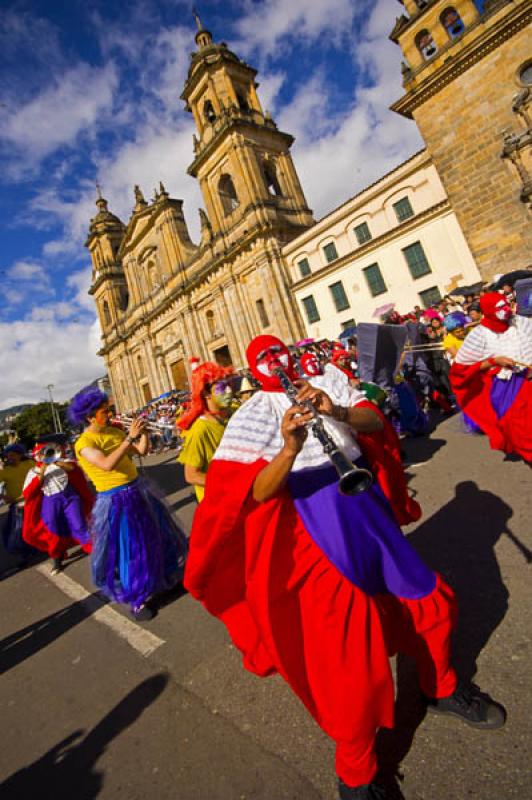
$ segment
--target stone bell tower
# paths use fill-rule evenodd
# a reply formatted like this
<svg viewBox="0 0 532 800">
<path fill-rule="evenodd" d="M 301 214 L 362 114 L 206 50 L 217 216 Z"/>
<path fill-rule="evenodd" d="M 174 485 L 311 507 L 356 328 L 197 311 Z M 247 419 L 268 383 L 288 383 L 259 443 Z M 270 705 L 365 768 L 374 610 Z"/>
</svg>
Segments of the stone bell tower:
<svg viewBox="0 0 532 800">
<path fill-rule="evenodd" d="M 113 331 L 128 305 L 128 289 L 121 261 L 117 256 L 126 228 L 119 218 L 109 211 L 107 200 L 103 197 L 98 186 L 98 196 L 96 202 L 98 213 L 90 220 L 89 233 L 85 245 L 89 249 L 93 266 L 91 287 L 89 293 L 94 297 L 104 340 Z"/>
<path fill-rule="evenodd" d="M 194 140 L 194 159 L 187 172 L 198 179 L 214 234 L 241 235 L 243 219 L 247 230 L 257 226 L 274 226 L 283 238 L 289 239 L 313 223 L 312 214 L 307 204 L 290 153 L 293 137 L 280 131 L 268 112 L 263 111 L 257 92 L 256 71 L 231 52 L 224 43 L 215 44 L 196 14 L 197 31 L 195 39 L 198 49 L 192 56 L 188 77 L 182 95 L 187 110 L 193 115 L 197 130 Z"/>
<path fill-rule="evenodd" d="M 405 7 L 389 37 L 401 47 L 404 59 L 402 67 L 404 96 L 392 105 L 392 110 L 415 120 L 425 141 L 481 273 L 488 280 L 495 274 L 532 266 L 532 176 L 530 172 L 532 140 L 529 109 L 532 86 L 531 30 L 532 0 L 398 0 Z"/>
</svg>

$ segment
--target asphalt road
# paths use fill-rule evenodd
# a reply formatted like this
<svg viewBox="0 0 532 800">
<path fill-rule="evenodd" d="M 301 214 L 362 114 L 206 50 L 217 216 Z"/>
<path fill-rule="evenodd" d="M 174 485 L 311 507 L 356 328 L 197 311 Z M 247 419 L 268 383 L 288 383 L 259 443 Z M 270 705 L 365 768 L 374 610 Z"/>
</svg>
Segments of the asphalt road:
<svg viewBox="0 0 532 800">
<path fill-rule="evenodd" d="M 50 577 L 46 560 L 22 572 L 12 572 L 8 555 L 0 553 L 0 623 L 0 708 L 3 735 L 0 750 L 0 798 L 4 800 L 34 798 L 130 800 L 327 800 L 336 799 L 333 746 L 278 677 L 261 680 L 245 672 L 222 626 L 187 595 L 170 599 L 151 623 L 130 625 L 120 607 L 104 605 L 91 588 L 87 558 L 73 559 L 59 582 Z M 508 723 L 498 732 L 479 732 L 453 720 L 424 716 L 412 664 L 402 658 L 397 664 L 397 726 L 380 734 L 379 747 L 382 777 L 395 777 L 406 800 L 529 800 L 532 796 L 529 749 L 532 714 L 530 621 L 532 537 L 529 515 L 530 469 L 489 450 L 486 439 L 462 434 L 457 417 L 441 423 L 429 438 L 406 441 L 410 481 L 424 509 L 423 519 L 407 532 L 413 544 L 431 565 L 439 570 L 457 591 L 461 611 L 454 656 L 461 675 L 472 678 L 508 708 Z M 147 458 L 145 472 L 162 487 L 177 517 L 189 528 L 196 505 L 171 454 Z"/>
</svg>

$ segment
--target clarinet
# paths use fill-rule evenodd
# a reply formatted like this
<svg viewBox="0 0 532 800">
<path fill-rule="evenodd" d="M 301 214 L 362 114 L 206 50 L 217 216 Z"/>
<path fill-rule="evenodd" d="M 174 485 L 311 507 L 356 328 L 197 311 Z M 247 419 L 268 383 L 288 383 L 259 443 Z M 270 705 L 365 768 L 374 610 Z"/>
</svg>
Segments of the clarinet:
<svg viewBox="0 0 532 800">
<path fill-rule="evenodd" d="M 339 448 L 324 426 L 323 419 L 309 399 L 300 403 L 295 399 L 299 391 L 283 369 L 276 367 L 271 371 L 279 380 L 283 389 L 293 405 L 301 405 L 310 410 L 313 416 L 313 421 L 309 424 L 313 434 L 321 444 L 324 452 L 333 464 L 339 476 L 339 492 L 345 495 L 352 496 L 367 490 L 373 482 L 373 474 L 366 469 L 360 468 L 353 464 Z"/>
</svg>

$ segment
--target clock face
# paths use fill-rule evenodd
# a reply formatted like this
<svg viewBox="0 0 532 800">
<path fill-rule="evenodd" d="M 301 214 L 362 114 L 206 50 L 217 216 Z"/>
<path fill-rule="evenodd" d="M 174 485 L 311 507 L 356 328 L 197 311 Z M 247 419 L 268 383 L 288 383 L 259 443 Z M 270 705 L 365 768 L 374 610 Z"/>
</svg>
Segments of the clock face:
<svg viewBox="0 0 532 800">
<path fill-rule="evenodd" d="M 529 62 L 522 68 L 519 74 L 519 78 L 521 83 L 526 86 L 531 87 L 532 85 L 532 62 Z"/>
</svg>

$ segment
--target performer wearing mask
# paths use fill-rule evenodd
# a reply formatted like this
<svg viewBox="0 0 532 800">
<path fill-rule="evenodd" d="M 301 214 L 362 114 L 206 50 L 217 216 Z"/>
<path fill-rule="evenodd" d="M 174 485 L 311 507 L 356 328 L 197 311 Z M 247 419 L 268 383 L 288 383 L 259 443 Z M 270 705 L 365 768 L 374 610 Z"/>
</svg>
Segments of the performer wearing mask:
<svg viewBox="0 0 532 800">
<path fill-rule="evenodd" d="M 94 495 L 90 490 L 84 475 L 76 463 L 65 458 L 65 448 L 58 442 L 53 441 L 51 436 L 47 436 L 45 441 L 38 441 L 33 450 L 35 465 L 26 475 L 23 491 L 25 501 L 23 537 L 26 542 L 36 548 L 47 553 L 52 560 L 52 574 L 59 572 L 62 568 L 64 559 L 69 549 L 79 544 L 85 552 L 90 553 L 91 549 L 88 520 L 94 501 Z M 55 454 L 51 457 L 46 455 L 51 452 Z"/>
<path fill-rule="evenodd" d="M 307 377 L 316 377 L 324 373 L 323 367 L 316 353 L 312 352 L 305 352 L 300 359 L 300 365 L 303 375 Z"/>
<path fill-rule="evenodd" d="M 483 316 L 478 326 L 470 332 L 458 352 L 450 374 L 452 386 L 460 408 L 488 435 L 492 448 L 520 455 L 527 462 L 532 462 L 532 385 L 530 381 L 532 360 L 532 319 L 514 314 L 506 297 L 496 292 L 489 292 L 480 297 L 480 304 Z"/>
<path fill-rule="evenodd" d="M 203 499 L 207 470 L 216 450 L 220 443 L 228 420 L 233 410 L 233 392 L 229 378 L 234 374 L 232 369 L 210 362 L 206 362 L 196 366 L 192 374 L 191 383 L 191 397 L 190 408 L 177 422 L 177 426 L 184 432 L 184 444 L 177 460 L 185 466 L 184 475 L 186 481 L 194 487 L 198 503 Z"/>
<path fill-rule="evenodd" d="M 16 567 L 21 568 L 25 567 L 31 554 L 35 552 L 22 538 L 24 508 L 24 499 L 22 493 L 24 482 L 27 474 L 34 466 L 34 461 L 25 457 L 26 449 L 21 443 L 14 443 L 4 448 L 3 453 L 5 465 L 0 471 L 0 483 L 4 483 L 4 489 L 3 498 L 9 507 L 2 530 L 2 539 L 6 551 L 17 558 Z"/>
<path fill-rule="evenodd" d="M 376 771 L 375 739 L 379 727 L 393 726 L 394 690 L 388 655 L 400 650 L 415 657 L 426 702 L 433 711 L 455 715 L 480 728 L 496 728 L 504 723 L 504 711 L 473 686 L 460 686 L 450 662 L 450 639 L 455 617 L 455 599 L 449 587 L 421 561 L 401 532 L 396 521 L 407 522 L 416 518 L 416 507 L 409 505 L 403 476 L 404 493 L 390 494 L 390 487 L 399 485 L 400 455 L 395 453 L 396 479 L 387 483 L 377 469 L 375 484 L 353 497 L 339 494 L 337 476 L 319 440 L 306 430 L 313 416 L 305 405 L 291 405 L 274 371 L 279 368 L 298 386 L 298 403 L 309 400 L 324 418 L 324 426 L 351 461 L 359 461 L 364 437 L 373 443 L 366 451 L 373 467 L 390 463 L 376 451 L 391 447 L 383 437 L 381 413 L 347 382 L 341 372 L 316 378 L 311 384 L 298 380 L 288 348 L 276 337 L 260 336 L 253 340 L 247 350 L 249 367 L 263 388 L 231 418 L 209 470 L 205 498 L 195 515 L 184 585 L 226 625 L 236 646 L 242 651 L 245 667 L 261 676 L 280 672 L 319 724 L 336 741 L 336 766 L 341 800 L 388 798 L 388 794 L 374 783 Z"/>
<path fill-rule="evenodd" d="M 95 387 L 86 387 L 73 398 L 68 413 L 71 423 L 77 425 L 85 423 L 85 429 L 74 445 L 80 466 L 96 488 L 97 496 L 91 521 L 92 555 L 92 574 L 94 583 L 112 599 L 130 606 L 132 615 L 139 620 L 150 620 L 155 613 L 146 603 L 151 597 L 174 586 L 182 577 L 187 549 L 187 539 L 172 517 L 170 511 L 145 480 L 139 477 L 132 456 L 147 454 L 148 439 L 141 420 L 133 420 L 128 433 L 110 424 L 111 413 L 107 396 Z"/>
</svg>

